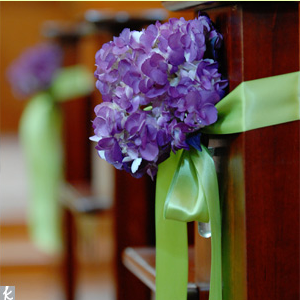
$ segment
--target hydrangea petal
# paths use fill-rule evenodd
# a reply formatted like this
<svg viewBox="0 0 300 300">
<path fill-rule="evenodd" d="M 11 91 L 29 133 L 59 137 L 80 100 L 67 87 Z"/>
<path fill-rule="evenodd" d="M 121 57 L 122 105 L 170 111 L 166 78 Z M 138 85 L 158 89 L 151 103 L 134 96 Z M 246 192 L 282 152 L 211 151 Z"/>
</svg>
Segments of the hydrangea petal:
<svg viewBox="0 0 300 300">
<path fill-rule="evenodd" d="M 135 159 L 132 163 L 131 167 L 131 171 L 133 174 L 136 173 L 136 172 L 138 169 L 142 161 L 142 158 L 139 158 Z"/>
</svg>

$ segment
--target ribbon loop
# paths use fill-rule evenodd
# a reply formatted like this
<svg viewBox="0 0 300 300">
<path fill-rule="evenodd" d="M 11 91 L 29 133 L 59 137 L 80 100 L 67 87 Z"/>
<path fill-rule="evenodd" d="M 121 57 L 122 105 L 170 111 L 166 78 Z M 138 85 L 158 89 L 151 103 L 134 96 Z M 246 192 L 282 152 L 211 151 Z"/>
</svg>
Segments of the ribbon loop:
<svg viewBox="0 0 300 300">
<path fill-rule="evenodd" d="M 196 220 L 203 222 L 209 222 L 209 214 L 205 194 L 205 190 L 202 184 L 202 175 L 196 167 L 193 157 L 192 152 L 198 152 L 191 149 L 191 152 L 183 151 L 167 196 L 164 209 L 164 216 L 165 218 L 179 221 L 188 222 Z"/>
</svg>

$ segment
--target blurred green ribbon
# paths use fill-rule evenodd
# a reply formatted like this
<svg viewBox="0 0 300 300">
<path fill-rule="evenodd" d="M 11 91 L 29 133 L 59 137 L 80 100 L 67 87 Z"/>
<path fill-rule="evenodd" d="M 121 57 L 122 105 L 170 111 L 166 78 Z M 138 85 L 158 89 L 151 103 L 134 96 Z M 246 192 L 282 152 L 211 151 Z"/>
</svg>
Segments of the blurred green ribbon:
<svg viewBox="0 0 300 300">
<path fill-rule="evenodd" d="M 156 300 L 182 300 L 187 298 L 188 255 L 187 232 L 187 221 L 211 222 L 211 259 L 210 300 L 222 300 L 221 238 L 221 219 L 217 177 L 213 160 L 205 147 L 201 145 L 203 150 L 179 151 L 159 166 L 156 191 Z M 219 102 L 216 106 L 218 110 L 218 122 L 202 130 L 202 132 L 213 134 L 224 134 L 237 133 L 273 125 L 295 121 L 300 119 L 300 71 L 287 74 L 249 81 L 242 83 Z"/>
<path fill-rule="evenodd" d="M 92 74 L 83 66 L 77 65 L 60 69 L 57 73 L 49 89 L 34 96 L 27 105 L 22 115 L 19 128 L 20 138 L 27 165 L 30 196 L 29 211 L 28 216 L 30 233 L 34 242 L 47 253 L 54 253 L 61 250 L 61 215 L 58 200 L 61 185 L 64 179 L 63 167 L 64 163 L 64 156 L 62 142 L 62 115 L 58 102 L 67 101 L 72 99 L 90 94 L 93 90 L 94 86 L 94 80 Z"/>
</svg>

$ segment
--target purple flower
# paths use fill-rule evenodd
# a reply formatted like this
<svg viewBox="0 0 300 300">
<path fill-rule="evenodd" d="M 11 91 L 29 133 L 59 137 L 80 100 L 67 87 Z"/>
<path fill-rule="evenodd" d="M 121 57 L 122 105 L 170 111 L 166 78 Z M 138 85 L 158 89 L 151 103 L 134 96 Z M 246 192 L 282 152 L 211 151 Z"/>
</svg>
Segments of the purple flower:
<svg viewBox="0 0 300 300">
<path fill-rule="evenodd" d="M 175 152 L 180 149 L 189 150 L 190 146 L 202 149 L 196 146 L 200 139 L 199 130 L 217 121 L 217 112 L 215 105 L 223 96 L 227 81 L 222 79 L 218 69 L 218 63 L 214 59 L 222 41 L 222 37 L 214 28 L 210 19 L 206 16 L 200 16 L 193 20 L 187 21 L 183 18 L 178 19 L 174 18 L 163 24 L 158 22 L 141 31 L 131 31 L 125 28 L 120 36 L 105 44 L 96 54 L 96 67 L 95 76 L 97 80 L 96 85 L 101 93 L 104 102 L 95 108 L 96 117 L 93 122 L 95 136 L 90 138 L 98 143 L 96 147 L 100 156 L 119 169 L 123 169 L 136 177 L 140 177 L 146 173 L 153 178 L 157 171 L 157 165 L 168 158 L 171 150 Z"/>
<path fill-rule="evenodd" d="M 49 88 L 56 71 L 61 67 L 63 54 L 61 49 L 56 45 L 43 43 L 29 49 L 22 53 L 20 57 L 15 60 L 10 66 L 7 71 L 7 76 L 13 90 L 17 97 L 23 98 L 31 96 L 36 93 L 45 90 Z"/>
</svg>

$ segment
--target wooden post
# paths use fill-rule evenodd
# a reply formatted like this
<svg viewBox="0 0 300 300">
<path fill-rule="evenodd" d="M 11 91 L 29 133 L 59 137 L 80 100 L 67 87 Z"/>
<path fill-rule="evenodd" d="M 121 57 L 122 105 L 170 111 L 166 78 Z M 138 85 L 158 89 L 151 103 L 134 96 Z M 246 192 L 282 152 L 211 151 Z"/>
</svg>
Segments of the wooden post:
<svg viewBox="0 0 300 300">
<path fill-rule="evenodd" d="M 299 184 L 300 180 L 299 169 L 299 121 L 253 130 L 240 134 L 210 137 L 210 146 L 223 146 L 226 150 L 221 157 L 215 159 L 218 167 L 222 214 L 223 295 L 223 300 L 299 299 Z M 227 74 L 230 90 L 234 89 L 240 82 L 292 72 L 299 71 L 299 2 L 239 2 L 235 3 L 209 2 L 186 3 L 179 8 L 184 9 L 191 5 L 199 5 L 194 9 L 206 12 L 215 23 L 217 28 L 224 36 L 224 46 L 221 67 Z M 205 253 L 209 253 L 209 243 L 196 234 L 196 281 L 201 282 L 209 278 L 209 264 L 205 259 Z M 172 3 L 165 2 L 165 6 L 172 8 Z"/>
</svg>

